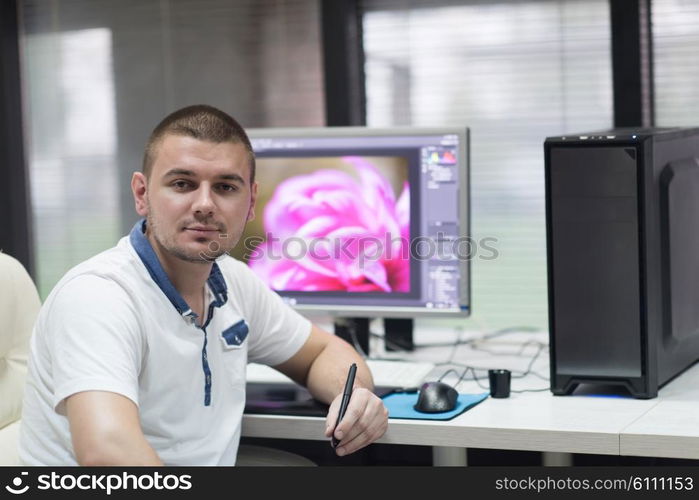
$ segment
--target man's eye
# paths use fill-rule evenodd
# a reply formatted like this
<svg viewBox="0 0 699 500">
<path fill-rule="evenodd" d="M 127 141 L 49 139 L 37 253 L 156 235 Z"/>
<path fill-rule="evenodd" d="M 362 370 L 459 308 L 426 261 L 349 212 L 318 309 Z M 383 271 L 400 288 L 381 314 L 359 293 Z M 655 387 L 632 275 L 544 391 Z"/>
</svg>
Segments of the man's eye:
<svg viewBox="0 0 699 500">
<path fill-rule="evenodd" d="M 228 184 L 223 184 L 219 186 L 219 188 L 220 190 L 226 192 L 233 192 L 237 190 L 238 189 L 237 186 L 232 185 Z"/>
<path fill-rule="evenodd" d="M 173 182 L 172 186 L 177 189 L 180 190 L 186 189 L 189 185 L 190 184 L 186 181 L 181 180 Z"/>
</svg>

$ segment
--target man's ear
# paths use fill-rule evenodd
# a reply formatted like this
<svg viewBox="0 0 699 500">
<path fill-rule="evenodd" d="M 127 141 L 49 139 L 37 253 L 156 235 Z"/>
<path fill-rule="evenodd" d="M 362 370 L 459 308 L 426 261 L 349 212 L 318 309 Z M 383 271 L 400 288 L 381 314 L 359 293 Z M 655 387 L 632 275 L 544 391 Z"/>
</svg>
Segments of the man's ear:
<svg viewBox="0 0 699 500">
<path fill-rule="evenodd" d="M 131 187 L 134 198 L 136 212 L 140 215 L 144 217 L 148 215 L 148 210 L 147 187 L 148 180 L 142 172 L 134 172 L 132 176 Z"/>
<path fill-rule="evenodd" d="M 255 219 L 255 208 L 257 196 L 258 188 L 258 183 L 254 182 L 251 187 L 251 199 L 246 222 L 249 222 Z"/>
</svg>

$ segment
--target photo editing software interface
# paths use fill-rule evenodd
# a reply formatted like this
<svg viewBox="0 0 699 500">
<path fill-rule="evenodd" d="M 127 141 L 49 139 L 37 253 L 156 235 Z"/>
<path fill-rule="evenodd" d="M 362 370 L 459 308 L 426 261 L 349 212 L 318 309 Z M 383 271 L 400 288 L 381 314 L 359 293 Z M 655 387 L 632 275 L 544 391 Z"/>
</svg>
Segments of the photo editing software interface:
<svg viewBox="0 0 699 500">
<path fill-rule="evenodd" d="M 468 157 L 468 129 L 440 129 L 332 127 L 299 129 L 251 129 L 250 136 L 256 159 L 257 200 L 254 220 L 249 223 L 233 255 L 246 263 L 291 306 L 303 311 L 350 316 L 408 317 L 417 314 L 467 315 L 469 311 L 469 263 L 472 244 L 469 236 Z"/>
</svg>

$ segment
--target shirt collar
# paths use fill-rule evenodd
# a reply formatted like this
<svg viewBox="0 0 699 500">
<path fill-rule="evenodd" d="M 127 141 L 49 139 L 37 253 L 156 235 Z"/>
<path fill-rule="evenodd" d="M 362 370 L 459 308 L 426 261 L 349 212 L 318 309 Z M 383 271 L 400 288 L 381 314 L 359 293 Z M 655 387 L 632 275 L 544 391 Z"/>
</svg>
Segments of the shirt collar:
<svg viewBox="0 0 699 500">
<path fill-rule="evenodd" d="M 198 317 L 191 309 L 169 279 L 149 241 L 145 235 L 146 219 L 140 219 L 133 227 L 129 236 L 131 244 L 145 266 L 150 276 L 170 301 L 180 315 L 194 318 Z M 227 300 L 227 286 L 218 265 L 214 261 L 207 283 L 215 298 L 211 305 L 217 307 L 224 305 Z"/>
</svg>

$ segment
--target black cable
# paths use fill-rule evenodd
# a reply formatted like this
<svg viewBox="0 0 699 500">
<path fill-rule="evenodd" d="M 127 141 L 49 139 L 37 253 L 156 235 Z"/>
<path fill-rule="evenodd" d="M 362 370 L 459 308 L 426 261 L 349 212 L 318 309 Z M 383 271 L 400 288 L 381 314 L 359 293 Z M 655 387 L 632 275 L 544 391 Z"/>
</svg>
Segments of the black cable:
<svg viewBox="0 0 699 500">
<path fill-rule="evenodd" d="M 454 346 L 471 344 L 496 337 L 512 333 L 528 332 L 532 333 L 541 332 L 540 328 L 528 326 L 523 326 L 519 327 L 510 327 L 485 334 L 476 338 L 464 340 L 457 339 L 456 341 L 416 344 L 414 349 L 427 348 L 450 347 Z M 375 333 L 370 333 L 371 336 L 385 339 L 385 336 Z M 463 332 L 459 332 L 459 338 Z"/>
<path fill-rule="evenodd" d="M 534 389 L 514 390 L 512 390 L 509 392 L 516 393 L 535 392 L 539 392 L 550 391 L 550 387 L 544 387 L 546 388 Z"/>
<path fill-rule="evenodd" d="M 466 368 L 471 368 L 475 370 L 483 371 L 487 371 L 494 368 L 490 367 L 480 367 L 468 365 L 462 363 L 454 362 L 443 362 L 435 364 L 435 368 L 436 367 L 447 365 L 452 365 L 463 368 L 468 369 Z M 515 370 L 510 370 L 512 374 L 512 378 L 522 378 L 528 375 L 525 371 Z M 488 377 L 481 377 L 482 380 Z"/>
<path fill-rule="evenodd" d="M 449 369 L 440 376 L 437 380 L 439 382 L 441 382 L 443 378 L 444 378 L 452 372 L 456 375 L 459 376 L 459 372 L 454 369 Z"/>
<path fill-rule="evenodd" d="M 356 329 L 356 325 L 354 322 L 350 321 L 347 326 L 347 328 L 349 331 L 355 350 L 361 355 L 363 359 L 368 359 L 368 355 L 362 348 L 358 339 Z"/>
<path fill-rule="evenodd" d="M 462 381 L 469 372 L 471 373 L 471 376 L 478 386 L 483 389 L 490 390 L 489 386 L 487 387 L 481 384 L 480 381 L 488 377 L 478 377 L 475 372 L 476 368 L 467 366 L 464 371 L 459 377 L 456 383 L 452 385 L 456 386 Z M 540 392 L 547 391 L 551 390 L 549 386 L 544 388 L 534 389 L 510 390 L 511 393 Z M 439 381 L 451 372 L 453 372 L 458 375 L 457 371 L 453 369 L 450 369 L 442 375 L 438 380 Z"/>
<path fill-rule="evenodd" d="M 538 346 L 537 352 L 531 358 L 526 368 L 523 372 L 517 371 L 511 371 L 511 377 L 515 379 L 520 379 L 532 374 L 537 376 L 543 378 L 539 373 L 532 372 L 532 367 L 546 346 L 546 345 L 540 342 L 535 342 L 531 341 L 524 344 L 517 355 L 521 355 L 525 348 L 533 343 Z M 482 368 L 451 362 L 446 363 L 441 363 L 435 366 L 446 365 L 453 365 L 465 367 L 463 371 L 454 386 L 457 386 L 467 375 L 470 372 L 473 379 L 480 388 L 489 389 L 481 384 L 479 381 L 488 377 L 478 377 L 475 370 L 488 370 L 491 368 Z M 541 392 L 551 389 L 547 388 L 535 389 L 513 390 L 509 391 L 514 393 L 533 392 Z M 450 368 L 439 377 L 438 381 L 440 381 L 450 373 L 453 372 L 458 376 L 458 372 L 454 369 Z"/>
<path fill-rule="evenodd" d="M 462 374 L 457 382 L 456 386 L 457 385 L 461 382 L 468 372 L 470 371 L 471 375 L 473 379 L 480 388 L 488 390 L 491 388 L 482 385 L 479 380 L 478 376 L 476 375 L 475 370 L 473 367 L 467 367 Z"/>
<path fill-rule="evenodd" d="M 533 371 L 532 368 L 542 351 L 549 346 L 541 341 L 529 340 L 521 344 L 518 351 L 514 354 L 494 351 L 478 346 L 477 343 L 511 333 L 517 333 L 525 331 L 537 332 L 541 330 L 534 327 L 509 327 L 471 339 L 465 340 L 460 339 L 463 332 L 459 333 L 456 341 L 447 343 L 419 344 L 415 346 L 417 349 L 435 347 L 454 347 L 446 362 L 435 363 L 435 367 L 447 365 L 463 367 L 464 371 L 460 375 L 457 370 L 450 368 L 439 377 L 439 382 L 452 372 L 459 377 L 454 386 L 458 385 L 469 373 L 478 386 L 483 389 L 490 389 L 481 384 L 479 380 L 486 380 L 488 376 L 478 377 L 476 370 L 486 371 L 492 368 L 469 366 L 452 360 L 459 345 L 470 345 L 473 350 L 501 356 L 521 356 L 525 349 L 533 344 L 539 348 L 532 357 L 524 371 L 511 370 L 511 378 L 520 379 L 530 375 L 548 381 L 549 377 Z M 350 334 L 357 350 L 367 359 L 398 361 L 415 361 L 414 359 L 402 358 L 368 357 L 359 347 L 355 329 L 350 327 Z M 510 390 L 514 393 L 550 391 L 550 387 L 538 389 Z M 384 336 L 370 332 L 370 336 L 381 338 L 389 345 L 398 347 Z M 391 392 L 414 392 L 418 388 L 400 388 Z"/>
<path fill-rule="evenodd" d="M 453 344 L 450 355 L 447 359 L 448 361 L 452 361 L 454 358 L 456 354 L 458 348 L 460 344 L 461 338 L 463 331 L 460 331 L 457 335 L 456 341 Z"/>
<path fill-rule="evenodd" d="M 383 336 L 376 334 L 371 334 L 377 337 L 382 338 L 386 346 L 393 349 L 395 353 L 395 351 L 403 351 L 405 347 L 395 342 L 388 339 L 384 336 Z"/>
</svg>

